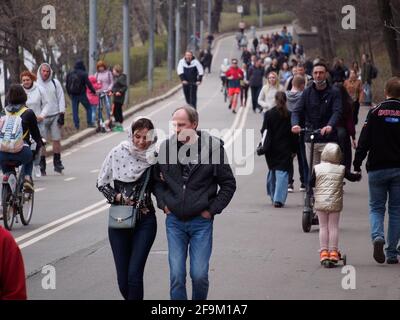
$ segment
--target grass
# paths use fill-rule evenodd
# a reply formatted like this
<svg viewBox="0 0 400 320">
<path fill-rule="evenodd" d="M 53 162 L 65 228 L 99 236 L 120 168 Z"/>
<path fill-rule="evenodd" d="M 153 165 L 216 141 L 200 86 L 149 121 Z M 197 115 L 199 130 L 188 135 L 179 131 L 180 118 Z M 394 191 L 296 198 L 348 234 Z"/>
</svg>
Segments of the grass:
<svg viewBox="0 0 400 320">
<path fill-rule="evenodd" d="M 221 15 L 220 30 L 221 33 L 238 30 L 238 24 L 242 19 L 240 15 L 236 13 L 223 12 Z M 294 15 L 288 12 L 284 12 L 280 13 L 276 13 L 268 15 L 263 16 L 263 26 L 269 26 L 283 24 L 287 24 L 291 23 L 294 19 Z M 251 26 L 259 27 L 259 16 L 255 15 L 245 16 L 244 15 L 243 20 L 246 24 L 247 28 Z"/>
<path fill-rule="evenodd" d="M 139 82 L 134 85 L 130 87 L 129 91 L 130 95 L 130 100 L 129 107 L 139 104 L 149 99 L 164 94 L 181 82 L 175 72 L 173 72 L 173 79 L 170 81 L 166 81 L 167 77 L 167 68 L 165 64 L 162 64 L 161 66 L 154 68 L 154 88 L 152 92 L 148 92 L 148 87 L 147 78 L 145 78 Z M 72 112 L 71 102 L 68 96 L 66 96 L 67 101 L 67 105 L 65 119 L 65 124 L 63 132 L 63 138 L 66 138 L 78 132 L 74 127 L 73 121 Z M 82 130 L 87 128 L 86 121 L 86 112 L 83 106 L 81 104 L 79 108 L 79 113 L 81 129 Z M 125 105 L 124 110 L 128 109 Z"/>
</svg>

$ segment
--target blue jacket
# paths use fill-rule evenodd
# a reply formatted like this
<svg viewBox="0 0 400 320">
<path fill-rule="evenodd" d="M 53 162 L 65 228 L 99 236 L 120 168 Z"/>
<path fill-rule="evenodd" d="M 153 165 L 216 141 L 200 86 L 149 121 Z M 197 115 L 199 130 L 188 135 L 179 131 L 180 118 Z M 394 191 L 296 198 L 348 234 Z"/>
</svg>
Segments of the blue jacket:
<svg viewBox="0 0 400 320">
<path fill-rule="evenodd" d="M 298 125 L 312 130 L 321 129 L 328 125 L 335 129 L 333 131 L 330 135 L 324 137 L 318 136 L 315 141 L 320 143 L 333 142 L 337 142 L 337 137 L 335 128 L 342 115 L 342 99 L 339 90 L 335 87 L 328 84 L 327 88 L 322 91 L 318 91 L 314 83 L 304 91 L 299 101 L 296 105 L 292 113 L 292 119 L 291 117 L 292 126 Z M 305 136 L 306 142 L 310 141 L 308 135 Z"/>
</svg>

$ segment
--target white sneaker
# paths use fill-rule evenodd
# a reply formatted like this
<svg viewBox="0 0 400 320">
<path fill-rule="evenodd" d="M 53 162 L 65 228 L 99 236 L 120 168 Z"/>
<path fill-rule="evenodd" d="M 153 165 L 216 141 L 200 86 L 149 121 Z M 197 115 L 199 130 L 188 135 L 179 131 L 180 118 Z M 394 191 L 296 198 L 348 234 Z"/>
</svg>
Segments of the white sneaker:
<svg viewBox="0 0 400 320">
<path fill-rule="evenodd" d="M 37 166 L 34 166 L 34 174 L 36 178 L 40 178 L 42 176 L 41 174 L 41 170 L 39 165 L 35 165 Z"/>
</svg>

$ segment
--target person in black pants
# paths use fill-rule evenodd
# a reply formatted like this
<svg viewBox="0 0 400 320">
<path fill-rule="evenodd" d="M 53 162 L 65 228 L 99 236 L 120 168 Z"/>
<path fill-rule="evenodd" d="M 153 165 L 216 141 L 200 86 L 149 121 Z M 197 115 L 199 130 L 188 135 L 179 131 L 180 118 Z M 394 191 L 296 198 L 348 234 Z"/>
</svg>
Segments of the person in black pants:
<svg viewBox="0 0 400 320">
<path fill-rule="evenodd" d="M 152 166 L 156 161 L 155 136 L 150 136 L 155 127 L 148 118 L 139 118 L 132 124 L 130 132 L 130 140 L 120 143 L 117 147 L 113 148 L 106 158 L 103 164 L 97 180 L 97 187 L 111 204 L 118 205 L 136 205 L 141 190 L 145 182 L 147 170 L 152 170 Z M 143 300 L 143 274 L 147 258 L 156 236 L 157 226 L 155 211 L 151 198 L 152 184 L 151 179 L 146 186 L 144 199 L 140 202 L 139 213 L 139 218 L 134 229 L 117 229 L 109 228 L 108 233 L 116 267 L 119 289 L 125 300 Z"/>
<path fill-rule="evenodd" d="M 114 102 L 114 108 L 113 112 L 116 123 L 116 127 L 112 130 L 118 132 L 123 132 L 123 126 L 122 128 L 123 119 L 123 115 L 122 108 L 125 98 L 125 94 L 128 88 L 127 83 L 126 75 L 122 73 L 122 67 L 119 65 L 115 65 L 113 69 L 113 74 L 116 79 L 112 88 L 112 92 L 114 97 L 113 104 Z"/>
<path fill-rule="evenodd" d="M 189 51 L 185 53 L 185 57 L 182 59 L 180 61 L 177 68 L 177 72 L 181 80 L 186 101 L 190 105 L 195 108 L 197 108 L 197 87 L 201 84 L 204 73 L 203 67 L 199 61 L 195 58 L 192 52 Z"/>
<path fill-rule="evenodd" d="M 258 59 L 255 64 L 255 65 L 250 67 L 248 72 L 249 84 L 251 91 L 253 110 L 255 113 L 257 110 L 261 110 L 261 108 L 258 104 L 258 97 L 263 86 L 264 70 L 264 68 L 262 64 L 262 59 Z"/>
</svg>

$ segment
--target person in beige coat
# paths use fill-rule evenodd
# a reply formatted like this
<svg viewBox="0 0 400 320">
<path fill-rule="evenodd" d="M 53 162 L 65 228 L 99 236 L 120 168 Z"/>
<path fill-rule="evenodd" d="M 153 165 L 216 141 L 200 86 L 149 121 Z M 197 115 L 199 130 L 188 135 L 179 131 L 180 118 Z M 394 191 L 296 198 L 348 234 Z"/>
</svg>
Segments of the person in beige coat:
<svg viewBox="0 0 400 320">
<path fill-rule="evenodd" d="M 336 264 L 339 260 L 338 241 L 338 229 L 340 213 L 343 208 L 343 183 L 345 172 L 345 168 L 341 163 L 342 154 L 339 146 L 334 143 L 328 143 L 323 150 L 321 157 L 321 163 L 314 167 L 315 189 L 314 191 L 315 201 L 314 207 L 318 214 L 320 229 L 319 233 L 320 247 L 320 261 L 322 265 L 329 261 Z"/>
</svg>

